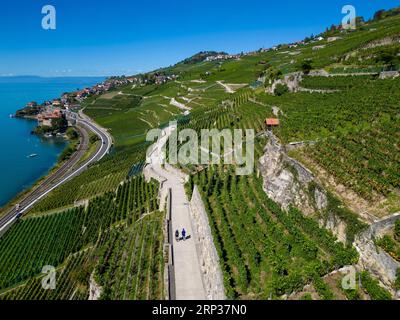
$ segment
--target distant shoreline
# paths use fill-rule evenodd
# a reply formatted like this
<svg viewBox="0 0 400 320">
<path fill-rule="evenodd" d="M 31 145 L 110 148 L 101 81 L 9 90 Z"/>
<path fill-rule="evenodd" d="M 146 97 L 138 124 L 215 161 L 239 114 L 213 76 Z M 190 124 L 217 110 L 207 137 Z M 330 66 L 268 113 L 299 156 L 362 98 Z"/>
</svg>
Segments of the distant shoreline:
<svg viewBox="0 0 400 320">
<path fill-rule="evenodd" d="M 60 88 L 60 92 L 64 91 L 62 88 L 65 83 L 65 92 L 71 91 L 71 85 L 74 85 L 75 89 L 98 83 L 107 79 L 103 77 L 51 77 L 29 76 L 23 76 L 1 77 L 0 75 L 0 84 L 8 84 L 31 83 L 36 85 L 41 82 L 47 84 L 56 81 Z M 30 182 L 20 186 L 16 185 L 15 190 L 19 189 L 11 197 L 5 196 L 9 193 L 4 194 L 5 199 L 4 203 L 0 207 L 0 216 L 9 208 L 19 200 L 21 196 L 22 196 L 34 188 L 64 162 L 60 160 L 60 155 L 69 147 L 69 139 L 63 138 L 62 139 L 65 143 L 65 147 L 63 147 L 61 151 L 57 152 L 57 157 L 54 162 L 48 164 L 48 170 L 43 174 L 31 180 Z M 9 114 L 10 118 L 22 120 L 35 121 L 37 120 L 37 115 L 25 115 L 23 116 L 15 114 L 19 109 L 14 110 L 8 110 L 15 113 L 13 114 Z M 51 141 L 43 136 L 36 135 L 40 140 L 44 139 L 44 141 Z M 28 138 L 33 133 L 29 130 L 23 139 Z M 55 95 L 51 93 L 46 96 L 54 98 Z M 39 152 L 31 152 L 35 154 Z"/>
</svg>

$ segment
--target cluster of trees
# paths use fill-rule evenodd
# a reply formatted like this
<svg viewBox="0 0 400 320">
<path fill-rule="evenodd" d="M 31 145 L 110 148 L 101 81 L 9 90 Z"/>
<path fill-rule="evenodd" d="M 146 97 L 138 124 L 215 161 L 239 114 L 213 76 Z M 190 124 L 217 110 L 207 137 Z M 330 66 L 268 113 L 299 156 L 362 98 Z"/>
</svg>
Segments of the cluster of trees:
<svg viewBox="0 0 400 320">
<path fill-rule="evenodd" d="M 385 10 L 383 9 L 376 11 L 374 15 L 372 20 L 374 21 L 378 21 L 388 17 L 395 16 L 400 14 L 400 7 L 399 7 L 388 10 Z"/>
<path fill-rule="evenodd" d="M 198 53 L 189 58 L 185 59 L 182 63 L 191 65 L 194 64 L 204 61 L 207 57 L 221 55 L 229 55 L 225 52 L 207 51 L 202 51 Z"/>
<path fill-rule="evenodd" d="M 69 127 L 66 132 L 67 137 L 71 140 L 75 140 L 79 138 L 79 134 L 78 133 L 75 129 L 76 128 L 70 127 Z"/>
<path fill-rule="evenodd" d="M 378 53 L 375 59 L 377 63 L 381 62 L 382 63 L 386 66 L 388 70 L 394 70 L 400 63 L 400 55 L 399 57 L 400 51 L 400 47 L 392 47 L 394 48 L 389 48 L 381 49 Z"/>
<path fill-rule="evenodd" d="M 52 134 L 59 133 L 64 133 L 67 131 L 68 127 L 68 122 L 64 115 L 60 118 L 54 119 L 51 120 L 51 126 L 37 126 L 34 131 L 34 133 L 38 135 L 42 135 L 48 133 L 54 133 Z"/>
<path fill-rule="evenodd" d="M 274 90 L 274 94 L 277 96 L 281 96 L 284 95 L 284 94 L 289 92 L 288 86 L 284 84 L 277 84 Z"/>
<path fill-rule="evenodd" d="M 59 157 L 59 161 L 63 161 L 67 160 L 76 152 L 77 148 L 77 143 L 75 142 L 71 142 L 62 152 Z"/>
<path fill-rule="evenodd" d="M 312 60 L 304 60 L 299 63 L 298 68 L 300 70 L 306 75 L 308 75 L 312 69 Z"/>
</svg>

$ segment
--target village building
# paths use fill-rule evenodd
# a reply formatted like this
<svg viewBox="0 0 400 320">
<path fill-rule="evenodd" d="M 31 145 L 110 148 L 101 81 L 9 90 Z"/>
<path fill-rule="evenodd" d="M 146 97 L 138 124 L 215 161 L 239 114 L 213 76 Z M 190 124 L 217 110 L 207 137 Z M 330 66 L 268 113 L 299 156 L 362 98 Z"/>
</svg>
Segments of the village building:
<svg viewBox="0 0 400 320">
<path fill-rule="evenodd" d="M 36 107 L 37 107 L 37 103 L 34 101 L 27 103 L 27 105 L 26 106 L 31 108 Z"/>
<path fill-rule="evenodd" d="M 47 110 L 43 112 L 37 116 L 38 124 L 40 126 L 47 126 L 51 127 L 52 125 L 52 120 L 55 119 L 60 119 L 62 116 L 62 111 L 58 108 L 57 108 L 53 110 Z"/>
<path fill-rule="evenodd" d="M 278 127 L 280 124 L 280 123 L 279 119 L 275 118 L 267 118 L 265 121 L 266 126 L 268 130 L 272 130 L 274 127 Z"/>
<path fill-rule="evenodd" d="M 56 99 L 54 101 L 53 99 L 52 106 L 58 108 L 56 107 L 60 107 L 62 106 L 62 102 L 60 100 Z"/>
</svg>

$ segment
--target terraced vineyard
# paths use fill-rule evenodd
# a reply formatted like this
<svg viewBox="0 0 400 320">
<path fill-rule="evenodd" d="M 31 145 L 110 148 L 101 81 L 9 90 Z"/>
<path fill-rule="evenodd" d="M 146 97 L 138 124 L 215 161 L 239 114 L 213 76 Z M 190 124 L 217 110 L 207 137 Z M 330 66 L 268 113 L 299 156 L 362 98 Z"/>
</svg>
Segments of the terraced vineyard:
<svg viewBox="0 0 400 320">
<path fill-rule="evenodd" d="M 155 182 L 145 183 L 143 176 L 129 179 L 119 187 L 116 193 L 110 192 L 90 200 L 87 208 L 81 207 L 59 213 L 23 219 L 0 239 L 0 297 L 2 291 L 6 292 L 5 297 L 16 297 L 36 299 L 42 296 L 57 299 L 66 298 L 71 292 L 62 290 L 56 291 L 51 294 L 38 289 L 42 268 L 46 265 L 54 266 L 61 270 L 60 281 L 67 287 L 76 288 L 78 294 L 74 297 L 78 299 L 85 298 L 88 292 L 79 291 L 79 286 L 74 287 L 73 283 L 67 283 L 69 278 L 74 277 L 77 270 L 87 265 L 87 272 L 83 274 L 86 278 L 77 277 L 80 282 L 89 285 L 86 281 L 94 267 L 102 268 L 107 261 L 99 261 L 97 252 L 104 246 L 111 246 L 115 241 L 110 235 L 117 233 L 127 237 L 136 234 L 145 236 L 140 231 L 151 230 L 151 236 L 150 241 L 157 241 L 162 243 L 163 234 L 162 215 L 156 214 L 155 224 L 152 217 L 145 216 L 158 210 L 158 186 Z M 156 263 L 161 263 L 162 251 L 162 245 L 151 247 L 151 256 L 157 259 L 154 266 L 145 264 L 147 260 L 140 260 L 140 256 L 131 257 L 131 264 L 138 259 L 137 263 L 143 263 L 141 270 L 151 279 L 156 273 L 158 278 L 164 270 Z M 129 250 L 130 247 L 124 248 L 129 242 L 124 241 L 119 244 L 118 250 Z M 163 294 L 161 289 L 154 288 L 153 294 Z M 120 225 L 130 225 L 128 229 L 121 229 Z M 132 270 L 132 276 L 137 274 Z M 137 293 L 138 299 L 142 293 Z M 142 289 L 138 283 L 138 288 Z"/>
<path fill-rule="evenodd" d="M 145 160 L 145 151 L 148 144 L 143 144 L 136 146 L 123 149 L 117 150 L 109 155 L 80 175 L 55 190 L 47 197 L 34 206 L 32 213 L 44 212 L 73 205 L 83 200 L 90 199 L 94 197 L 111 191 L 114 192 L 122 181 L 130 174 L 133 168 L 134 164 Z"/>
<path fill-rule="evenodd" d="M 74 210 L 47 217 L 36 218 L 24 220 L 9 232 L 6 237 L 2 237 L 0 241 L 1 253 L 0 261 L 2 274 L 0 284 L 0 288 L 7 288 L 24 280 L 28 277 L 40 273 L 44 265 L 59 265 L 71 254 L 78 251 L 91 240 L 81 236 L 86 217 L 83 213 L 83 208 L 74 209 Z M 26 252 L 29 256 L 24 256 Z"/>
<path fill-rule="evenodd" d="M 13 289 L 12 289 L 0 294 L 0 300 L 87 300 L 89 292 L 87 289 L 87 284 L 90 278 L 90 267 L 94 267 L 93 266 L 88 259 L 90 257 L 86 251 L 83 251 L 70 256 L 65 263 L 56 270 L 58 273 L 56 289 L 54 290 L 43 290 L 42 284 L 43 276 L 34 277 Z"/>
<path fill-rule="evenodd" d="M 379 123 L 375 123 L 373 128 L 362 130 L 333 138 L 328 139 L 307 150 L 313 158 L 329 172 L 337 178 L 339 182 L 351 188 L 365 198 L 371 199 L 374 194 L 387 196 L 395 190 L 400 188 L 400 147 L 398 143 L 400 140 L 400 118 L 392 118 L 388 116 Z"/>
<path fill-rule="evenodd" d="M 173 75 L 167 83 L 125 85 L 99 96 L 92 96 L 83 102 L 84 112 L 114 135 L 115 147 L 111 153 L 79 176 L 59 187 L 39 203 L 0 239 L 0 299 L 9 300 L 19 299 L 88 300 L 92 287 L 101 287 L 99 299 L 163 299 L 165 295 L 164 272 L 166 256 L 164 249 L 164 213 L 159 212 L 159 185 L 153 181 L 146 183 L 142 174 L 147 150 L 146 133 L 153 128 L 166 127 L 171 120 L 177 120 L 179 129 L 193 129 L 200 133 L 202 129 L 255 129 L 255 162 L 263 155 L 267 138 L 264 121 L 267 117 L 279 118 L 280 125 L 271 129 L 284 148 L 293 149 L 290 154 L 309 168 L 326 188 L 326 207 L 306 216 L 293 206 L 286 212 L 267 196 L 258 170 L 246 177 L 236 176 L 233 166 L 214 166 L 209 164 L 181 165 L 191 178 L 185 188 L 190 196 L 195 184 L 199 187 L 208 215 L 223 274 L 226 294 L 231 299 L 279 299 L 285 294 L 305 298 L 309 295 L 300 295 L 309 283 L 319 299 L 348 298 L 390 299 L 390 294 L 367 272 L 358 269 L 363 287 L 352 291 L 345 291 L 329 282 L 340 267 L 358 263 L 358 254 L 352 244 L 356 237 L 365 227 L 365 210 L 357 211 L 358 216 L 346 207 L 349 203 L 337 198 L 348 191 L 356 192 L 350 204 L 365 201 L 367 209 L 388 199 L 392 201 L 390 209 L 382 208 L 383 216 L 400 210 L 400 113 L 400 78 L 382 79 L 377 76 L 365 75 L 321 77 L 304 75 L 299 87 L 319 91 L 284 93 L 279 96 L 268 94 L 265 88 L 288 73 L 301 71 L 300 63 L 308 60 L 314 70 L 322 68 L 332 73 L 378 72 L 390 66 L 380 59 L 383 48 L 398 54 L 399 46 L 396 41 L 400 32 L 400 15 L 366 23 L 356 32 L 327 31 L 322 41 L 315 39 L 304 44 L 282 45 L 268 52 L 260 51 L 220 61 L 196 61 L 190 64 L 190 59 L 146 75 L 162 74 Z M 41 270 L 44 265 L 53 265 L 57 270 L 57 290 L 43 291 Z M 381 238 L 374 243 L 398 259 L 398 239 Z M 339 220 L 337 228 L 343 243 L 321 226 L 333 217 Z M 309 190 L 316 186 L 315 182 L 308 185 Z M 333 42 L 325 38 L 337 36 Z M 306 142 L 293 146 L 292 142 Z"/>
<path fill-rule="evenodd" d="M 344 90 L 348 90 L 354 87 L 359 87 L 369 83 L 370 85 L 375 79 L 376 81 L 376 76 L 333 76 L 329 77 L 315 76 L 304 76 L 300 86 L 311 89 L 323 89 Z"/>
<path fill-rule="evenodd" d="M 101 286 L 106 289 L 101 299 L 114 300 L 158 300 L 164 298 L 163 277 L 164 262 L 163 251 L 163 244 L 164 238 L 162 232 L 159 231 L 163 229 L 163 213 L 157 213 L 146 217 L 124 230 L 115 230 L 106 235 L 103 246 L 99 246 L 99 263 L 96 269 L 96 278 Z"/>
<path fill-rule="evenodd" d="M 313 140 L 329 137 L 341 133 L 346 133 L 353 129 L 369 127 L 386 114 L 395 117 L 398 112 L 399 91 L 400 79 L 384 80 L 371 80 L 364 77 L 350 79 L 351 90 L 344 90 L 338 93 L 320 94 L 305 93 L 287 94 L 280 97 L 275 97 L 268 95 L 259 95 L 258 99 L 265 104 L 278 106 L 284 114 L 280 117 L 282 123 L 280 128 L 276 132 L 284 143 L 296 141 Z M 344 81 L 347 86 L 347 77 L 335 80 L 327 80 L 321 81 L 321 86 L 328 81 L 331 89 L 340 89 L 341 84 L 336 88 L 333 83 Z"/>
<path fill-rule="evenodd" d="M 191 184 L 199 184 L 210 222 L 216 247 L 220 257 L 224 276 L 225 289 L 229 298 L 246 298 L 265 299 L 271 296 L 275 297 L 301 289 L 307 283 L 314 280 L 336 268 L 357 261 L 357 253 L 352 247 L 347 248 L 340 244 L 326 229 L 321 229 L 314 220 L 305 217 L 295 209 L 291 209 L 289 213 L 282 211 L 277 204 L 270 200 L 262 189 L 262 181 L 255 176 L 245 177 L 237 177 L 229 168 L 217 167 L 212 167 L 191 177 Z"/>
<path fill-rule="evenodd" d="M 397 220 L 393 229 L 394 230 L 389 230 L 389 232 L 378 239 L 375 240 L 376 245 L 383 249 L 385 251 L 397 261 L 400 261 L 400 220 Z M 400 281 L 400 277 L 398 277 L 398 281 Z M 400 271 L 397 273 L 400 274 Z"/>
</svg>

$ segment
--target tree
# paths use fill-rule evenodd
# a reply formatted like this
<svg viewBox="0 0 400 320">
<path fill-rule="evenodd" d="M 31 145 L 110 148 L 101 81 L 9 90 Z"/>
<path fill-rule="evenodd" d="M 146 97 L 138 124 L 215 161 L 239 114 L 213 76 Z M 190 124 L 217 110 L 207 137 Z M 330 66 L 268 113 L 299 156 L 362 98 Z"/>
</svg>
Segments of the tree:
<svg viewBox="0 0 400 320">
<path fill-rule="evenodd" d="M 394 49 L 384 49 L 379 52 L 377 57 L 376 58 L 376 62 L 382 62 L 391 69 L 393 69 L 395 65 L 399 62 L 399 59 L 397 55 L 398 54 L 398 50 Z"/>
<path fill-rule="evenodd" d="M 365 20 L 363 16 L 357 16 L 356 19 L 356 25 L 359 26 L 364 24 L 365 22 Z"/>
<path fill-rule="evenodd" d="M 74 140 L 78 138 L 79 136 L 75 129 L 71 127 L 72 128 L 68 128 L 66 132 L 67 135 L 69 139 Z"/>
<path fill-rule="evenodd" d="M 304 74 L 309 74 L 312 69 L 312 62 L 309 60 L 305 60 L 300 63 L 300 67 Z"/>
<path fill-rule="evenodd" d="M 274 81 L 278 79 L 282 76 L 282 71 L 274 67 L 269 67 L 265 72 L 267 78 L 273 81 Z"/>
<path fill-rule="evenodd" d="M 385 10 L 384 9 L 380 9 L 382 10 L 377 10 L 379 11 L 375 12 L 373 19 L 374 20 L 378 20 L 382 19 L 385 12 Z"/>
<path fill-rule="evenodd" d="M 65 132 L 68 127 L 68 122 L 65 117 L 61 117 L 61 118 L 52 119 L 51 123 L 52 125 L 52 129 L 56 131 L 63 132 Z"/>
<path fill-rule="evenodd" d="M 281 84 L 277 84 L 275 90 L 274 89 L 274 94 L 278 96 L 281 96 L 286 93 L 289 92 L 288 87 L 285 85 Z"/>
<path fill-rule="evenodd" d="M 95 134 L 91 134 L 90 136 L 90 140 L 89 138 L 91 144 L 93 144 L 100 140 L 98 136 Z"/>
</svg>

